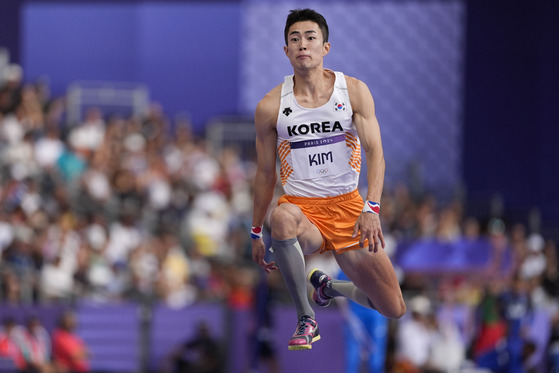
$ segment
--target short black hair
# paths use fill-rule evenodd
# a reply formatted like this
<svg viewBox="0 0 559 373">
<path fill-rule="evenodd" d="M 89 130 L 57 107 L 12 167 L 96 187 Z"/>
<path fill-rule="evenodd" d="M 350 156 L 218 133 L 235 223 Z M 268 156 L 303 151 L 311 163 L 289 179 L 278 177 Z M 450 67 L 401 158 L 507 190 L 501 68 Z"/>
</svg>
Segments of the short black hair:
<svg viewBox="0 0 559 373">
<path fill-rule="evenodd" d="M 329 31 L 327 23 L 325 19 L 322 15 L 315 11 L 311 9 L 305 8 L 307 9 L 297 9 L 291 10 L 287 18 L 285 27 L 284 31 L 284 35 L 286 46 L 288 43 L 288 36 L 289 28 L 294 24 L 298 22 L 309 21 L 315 22 L 321 30 L 323 38 L 323 43 L 328 42 L 329 35 Z"/>
</svg>

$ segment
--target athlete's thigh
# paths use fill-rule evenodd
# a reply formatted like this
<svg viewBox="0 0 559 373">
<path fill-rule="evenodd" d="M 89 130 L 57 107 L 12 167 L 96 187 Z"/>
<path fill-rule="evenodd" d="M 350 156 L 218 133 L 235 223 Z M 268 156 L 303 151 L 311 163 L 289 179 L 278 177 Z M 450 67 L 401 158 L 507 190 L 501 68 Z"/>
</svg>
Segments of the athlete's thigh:
<svg viewBox="0 0 559 373">
<path fill-rule="evenodd" d="M 368 248 L 362 248 L 360 249 L 347 251 L 342 253 L 336 254 L 335 257 L 341 269 L 355 285 L 368 294 L 390 294 L 397 295 L 401 293 L 398 281 L 392 264 L 387 254 L 382 249 L 375 253 L 368 250 Z"/>
<path fill-rule="evenodd" d="M 309 255 L 314 253 L 322 247 L 323 241 L 323 237 L 319 229 L 303 214 L 303 218 L 299 227 L 298 240 L 301 246 L 302 250 L 304 254 Z"/>
<path fill-rule="evenodd" d="M 323 240 L 322 235 L 318 228 L 311 222 L 297 205 L 285 202 L 276 207 L 272 213 L 272 237 L 276 239 L 287 239 L 296 236 L 304 254 L 311 254 L 315 252 L 321 247 Z"/>
<path fill-rule="evenodd" d="M 400 287 L 395 272 L 389 259 L 383 249 L 375 253 L 371 252 L 367 249 L 359 249 L 357 250 L 348 251 L 335 255 L 337 261 L 341 268 L 354 284 L 366 294 L 375 309 L 385 316 L 391 318 L 399 318 L 404 314 L 406 309 Z"/>
</svg>

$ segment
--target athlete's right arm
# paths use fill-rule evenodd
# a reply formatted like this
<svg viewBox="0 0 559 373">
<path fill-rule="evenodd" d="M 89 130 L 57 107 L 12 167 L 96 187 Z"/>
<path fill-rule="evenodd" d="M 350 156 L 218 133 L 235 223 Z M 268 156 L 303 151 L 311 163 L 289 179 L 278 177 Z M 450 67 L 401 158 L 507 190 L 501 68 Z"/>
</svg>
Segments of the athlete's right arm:
<svg viewBox="0 0 559 373">
<path fill-rule="evenodd" d="M 258 103 L 255 114 L 256 145 L 257 159 L 257 168 L 254 183 L 253 208 L 253 226 L 262 226 L 272 199 L 277 179 L 276 166 L 276 149 L 277 135 L 276 126 L 279 108 L 280 98 L 280 93 L 277 87 L 269 93 Z M 277 269 L 274 263 L 267 263 L 264 259 L 266 248 L 263 239 L 252 239 L 252 252 L 253 260 L 267 272 Z"/>
</svg>

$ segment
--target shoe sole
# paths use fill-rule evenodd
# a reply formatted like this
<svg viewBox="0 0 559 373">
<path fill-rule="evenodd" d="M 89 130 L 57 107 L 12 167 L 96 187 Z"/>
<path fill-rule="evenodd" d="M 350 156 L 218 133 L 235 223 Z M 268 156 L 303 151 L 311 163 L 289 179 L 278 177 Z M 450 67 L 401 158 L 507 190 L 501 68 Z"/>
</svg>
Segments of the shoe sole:
<svg viewBox="0 0 559 373">
<path fill-rule="evenodd" d="M 314 337 L 310 344 L 300 345 L 288 346 L 288 350 L 295 351 L 304 350 L 308 350 L 312 349 L 312 343 L 313 343 L 320 340 L 321 339 L 320 335 Z"/>
</svg>

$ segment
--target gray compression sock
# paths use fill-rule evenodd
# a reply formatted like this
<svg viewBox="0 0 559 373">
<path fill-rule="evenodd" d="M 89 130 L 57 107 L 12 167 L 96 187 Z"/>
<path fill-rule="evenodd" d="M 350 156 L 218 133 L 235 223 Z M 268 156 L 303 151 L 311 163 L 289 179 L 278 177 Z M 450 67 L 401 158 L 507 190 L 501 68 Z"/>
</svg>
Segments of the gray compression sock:
<svg viewBox="0 0 559 373">
<path fill-rule="evenodd" d="M 324 287 L 324 294 L 331 297 L 343 296 L 367 308 L 376 309 L 370 300 L 364 292 L 355 286 L 352 282 L 348 281 L 344 281 L 333 279 L 331 281 L 331 287 Z"/>
<path fill-rule="evenodd" d="M 308 315 L 315 320 L 315 315 L 314 311 L 310 305 L 307 295 L 306 279 L 305 262 L 302 250 L 296 238 L 281 240 L 272 239 L 272 246 L 275 256 L 276 263 L 282 274 L 288 290 L 295 305 L 298 319 L 305 315 Z"/>
</svg>

